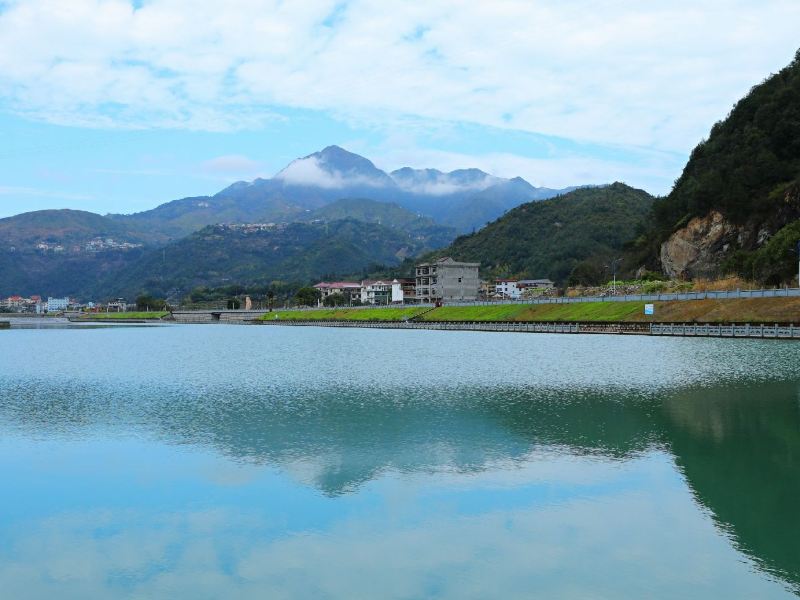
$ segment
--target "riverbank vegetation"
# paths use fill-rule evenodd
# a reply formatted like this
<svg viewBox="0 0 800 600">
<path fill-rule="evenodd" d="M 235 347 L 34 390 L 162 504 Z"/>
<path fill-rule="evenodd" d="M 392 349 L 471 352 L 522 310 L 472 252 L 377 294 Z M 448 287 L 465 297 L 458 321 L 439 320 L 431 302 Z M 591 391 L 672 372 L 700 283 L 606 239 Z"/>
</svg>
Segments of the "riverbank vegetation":
<svg viewBox="0 0 800 600">
<path fill-rule="evenodd" d="M 405 306 L 406 307 L 356 308 L 334 308 L 303 310 L 279 310 L 268 313 L 261 318 L 265 320 L 342 320 L 369 321 L 373 320 L 382 321 L 399 321 L 406 320 L 416 317 L 430 309 L 426 307 Z"/>
<path fill-rule="evenodd" d="M 654 302 L 654 315 L 644 315 L 644 301 L 620 302 L 615 301 L 554 304 L 507 304 L 464 306 L 445 306 L 436 308 L 412 307 L 393 307 L 349 309 L 345 308 L 292 311 L 287 310 L 268 313 L 262 319 L 309 320 L 398 321 L 411 319 L 425 321 L 509 321 L 596 322 L 611 321 L 634 322 L 748 322 L 753 323 L 800 322 L 800 297 L 783 298 L 752 298 L 670 301 Z"/>
</svg>

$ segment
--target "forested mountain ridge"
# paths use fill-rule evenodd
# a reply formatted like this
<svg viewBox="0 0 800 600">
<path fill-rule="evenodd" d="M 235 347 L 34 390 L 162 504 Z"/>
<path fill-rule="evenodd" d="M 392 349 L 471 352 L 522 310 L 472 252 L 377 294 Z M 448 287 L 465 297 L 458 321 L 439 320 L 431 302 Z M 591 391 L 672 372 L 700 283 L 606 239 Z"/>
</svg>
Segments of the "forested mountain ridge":
<svg viewBox="0 0 800 600">
<path fill-rule="evenodd" d="M 481 262 L 484 276 L 508 277 L 549 278 L 559 283 L 566 283 L 572 278 L 602 278 L 604 265 L 618 256 L 627 241 L 644 228 L 646 219 L 652 210 L 653 197 L 645 191 L 636 189 L 621 183 L 615 183 L 609 186 L 578 189 L 552 199 L 527 203 L 511 210 L 503 216 L 476 233 L 459 237 L 448 247 L 429 255 L 428 258 L 448 255 L 455 259 Z"/>
<path fill-rule="evenodd" d="M 736 104 L 727 117 L 713 126 L 707 139 L 698 144 L 670 193 L 655 204 L 648 234 L 637 241 L 638 256 L 652 267 L 658 266 L 671 276 L 714 275 L 732 271 L 770 283 L 788 280 L 793 272 L 790 250 L 800 235 L 797 221 L 800 217 L 800 50 L 790 64 L 755 87 Z"/>
<path fill-rule="evenodd" d="M 0 220 L 0 297 L 18 294 L 84 295 L 99 280 L 137 261 L 151 247 L 157 246 L 162 240 L 156 235 L 90 212 L 71 210 L 44 210 L 30 212 Z"/>
<path fill-rule="evenodd" d="M 109 293 L 133 297 L 142 292 L 166 295 L 177 289 L 187 292 L 198 286 L 216 287 L 233 284 L 250 285 L 267 285 L 274 281 L 292 282 L 302 285 L 329 274 L 358 273 L 376 264 L 393 265 L 424 250 L 424 243 L 405 231 L 350 219 L 322 223 L 296 223 L 269 225 L 213 225 L 150 253 L 140 260 L 106 279 L 100 286 Z"/>
<path fill-rule="evenodd" d="M 62 245 L 68 251 L 70 246 L 83 245 L 96 238 L 110 238 L 123 242 L 138 244 L 155 244 L 163 240 L 145 229 L 133 226 L 90 212 L 66 209 L 34 211 L 0 219 L 0 249 L 8 250 L 12 247 L 17 250 L 34 249 L 37 244 Z"/>
</svg>

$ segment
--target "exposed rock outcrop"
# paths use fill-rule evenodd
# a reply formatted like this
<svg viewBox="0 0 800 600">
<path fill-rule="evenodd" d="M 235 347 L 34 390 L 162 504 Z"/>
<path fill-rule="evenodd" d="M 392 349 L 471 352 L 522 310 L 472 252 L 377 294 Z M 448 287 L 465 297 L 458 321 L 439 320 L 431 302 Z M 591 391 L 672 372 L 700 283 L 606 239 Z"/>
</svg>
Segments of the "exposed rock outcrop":
<svg viewBox="0 0 800 600">
<path fill-rule="evenodd" d="M 662 267 L 665 273 L 673 278 L 707 277 L 717 275 L 719 267 L 727 252 L 732 249 L 732 244 L 737 245 L 738 228 L 730 222 L 718 211 L 711 211 L 704 217 L 695 217 L 683 228 L 675 232 L 661 246 L 660 255 Z"/>
</svg>

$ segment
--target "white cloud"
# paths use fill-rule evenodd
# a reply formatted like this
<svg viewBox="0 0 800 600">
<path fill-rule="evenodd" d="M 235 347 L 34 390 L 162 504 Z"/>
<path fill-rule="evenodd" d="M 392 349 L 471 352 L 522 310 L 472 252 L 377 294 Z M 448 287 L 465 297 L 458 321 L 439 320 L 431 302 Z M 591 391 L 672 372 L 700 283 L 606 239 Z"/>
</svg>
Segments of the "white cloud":
<svg viewBox="0 0 800 600">
<path fill-rule="evenodd" d="M 443 0 L 422 3 L 353 1 L 340 11 L 335 0 L 288 3 L 275 0 L 230 0 L 225 6 L 181 0 L 152 0 L 137 9 L 124 0 L 30 0 L 8 3 L 0 14 L 0 87 L 6 106 L 35 118 L 66 124 L 220 130 L 255 127 L 275 117 L 274 108 L 289 107 L 333 111 L 345 119 L 387 122 L 409 115 L 431 119 L 456 120 L 594 141 L 646 146 L 686 153 L 750 86 L 789 62 L 796 48 L 800 6 L 795 0 L 710 0 L 701 4 L 691 0 L 657 3 L 581 0 L 566 3 L 520 0 L 465 3 Z"/>
<path fill-rule="evenodd" d="M 298 159 L 294 161 L 277 174 L 275 178 L 290 184 L 303 185 L 315 185 L 319 187 L 337 189 L 343 187 L 345 183 L 341 176 L 324 170 L 320 165 L 318 160 L 314 157 L 308 157 L 303 159 Z"/>
<path fill-rule="evenodd" d="M 444 169 L 454 169 L 468 165 L 504 178 L 520 176 L 536 187 L 564 188 L 572 185 L 609 183 L 620 181 L 655 192 L 667 191 L 673 176 L 683 166 L 683 158 L 669 153 L 653 153 L 641 152 L 633 159 L 606 159 L 575 155 L 568 155 L 545 158 L 532 158 L 504 152 L 491 152 L 483 154 L 467 154 L 420 149 L 394 149 L 384 146 L 379 163 L 393 166 L 408 165 L 419 167 L 435 164 Z"/>
<path fill-rule="evenodd" d="M 300 159 L 294 160 L 274 177 L 292 185 L 311 185 L 331 189 L 338 189 L 346 186 L 355 186 L 360 185 L 374 187 L 383 187 L 386 182 L 355 174 L 345 174 L 335 169 L 325 166 L 314 156 L 310 156 Z"/>
<path fill-rule="evenodd" d="M 472 190 L 476 191 L 483 190 L 498 182 L 498 178 L 490 175 L 481 176 L 466 180 L 459 179 L 451 173 L 437 173 L 433 175 L 427 175 L 423 173 L 407 178 L 393 177 L 401 189 L 411 192 L 438 196 L 450 194 L 457 192 Z"/>
</svg>

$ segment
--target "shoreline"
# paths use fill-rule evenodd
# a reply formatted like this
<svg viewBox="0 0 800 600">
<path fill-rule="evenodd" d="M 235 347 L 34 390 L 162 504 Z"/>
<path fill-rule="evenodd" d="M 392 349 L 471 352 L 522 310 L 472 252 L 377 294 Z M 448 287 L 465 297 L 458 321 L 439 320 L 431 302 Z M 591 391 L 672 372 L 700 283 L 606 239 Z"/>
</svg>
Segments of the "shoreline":
<svg viewBox="0 0 800 600">
<path fill-rule="evenodd" d="M 409 321 L 403 322 L 375 321 L 267 320 L 246 322 L 247 324 L 273 326 L 335 327 L 356 328 L 462 331 L 514 333 L 586 334 L 591 335 L 633 335 L 659 337 L 707 337 L 733 339 L 775 339 L 800 341 L 800 325 L 789 323 L 770 325 L 745 323 L 723 324 L 651 323 L 612 322 L 586 322 L 562 323 L 540 322 L 505 322 Z"/>
</svg>

